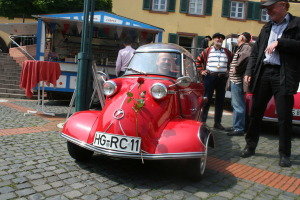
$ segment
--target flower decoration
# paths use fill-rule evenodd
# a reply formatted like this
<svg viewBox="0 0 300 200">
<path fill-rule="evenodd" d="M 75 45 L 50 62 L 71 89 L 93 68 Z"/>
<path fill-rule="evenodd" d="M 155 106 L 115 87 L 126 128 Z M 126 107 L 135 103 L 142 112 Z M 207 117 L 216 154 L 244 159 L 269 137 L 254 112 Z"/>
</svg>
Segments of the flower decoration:
<svg viewBox="0 0 300 200">
<path fill-rule="evenodd" d="M 144 78 L 140 77 L 137 79 L 137 81 L 139 84 L 139 86 L 144 83 Z"/>
<path fill-rule="evenodd" d="M 127 92 L 127 94 L 128 98 L 127 103 L 131 103 L 129 102 L 134 101 L 132 109 L 137 113 L 138 112 L 144 107 L 145 103 L 145 101 L 146 91 L 143 91 L 139 93 L 139 98 L 135 98 L 133 97 L 133 93 L 129 92 Z M 144 82 L 144 78 L 139 77 L 137 80 L 138 84 L 139 84 L 138 88 L 139 90 L 141 86 Z"/>
</svg>

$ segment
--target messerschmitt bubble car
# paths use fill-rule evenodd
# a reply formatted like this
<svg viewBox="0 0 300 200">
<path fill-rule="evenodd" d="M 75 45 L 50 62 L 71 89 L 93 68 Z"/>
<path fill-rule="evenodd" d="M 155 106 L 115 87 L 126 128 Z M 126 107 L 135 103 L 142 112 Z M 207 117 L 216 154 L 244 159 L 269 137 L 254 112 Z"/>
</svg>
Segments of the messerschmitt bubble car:
<svg viewBox="0 0 300 200">
<path fill-rule="evenodd" d="M 181 159 L 189 166 L 184 169 L 193 177 L 201 177 L 205 170 L 208 146 L 214 147 L 214 140 L 209 128 L 199 121 L 200 112 L 204 101 L 204 87 L 199 77 L 191 54 L 183 48 L 174 44 L 159 44 L 147 44 L 138 48 L 130 62 L 124 75 L 104 82 L 103 88 L 106 98 L 104 108 L 99 111 L 83 111 L 75 113 L 68 119 L 63 128 L 62 136 L 67 139 L 68 152 L 73 158 L 79 161 L 85 161 L 91 158 L 94 152 L 112 157 L 151 160 Z"/>
</svg>

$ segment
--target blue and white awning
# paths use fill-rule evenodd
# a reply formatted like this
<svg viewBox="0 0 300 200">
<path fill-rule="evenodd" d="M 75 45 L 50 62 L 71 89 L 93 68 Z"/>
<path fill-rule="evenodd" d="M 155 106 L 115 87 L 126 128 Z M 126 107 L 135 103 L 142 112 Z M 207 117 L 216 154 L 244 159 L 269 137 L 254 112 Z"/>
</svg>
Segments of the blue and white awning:
<svg viewBox="0 0 300 200">
<path fill-rule="evenodd" d="M 96 11 L 98 12 L 94 12 L 94 21 L 95 25 L 99 24 L 100 25 L 106 25 L 119 26 L 131 28 L 142 29 L 151 30 L 155 32 L 162 32 L 165 30 L 164 29 L 144 23 L 131 19 L 118 15 L 102 11 Z M 66 20 L 76 22 L 83 22 L 84 18 L 84 13 L 65 13 L 61 14 L 40 15 L 36 15 L 33 17 L 40 18 L 45 22 L 50 21 L 52 22 L 56 20 L 58 21 L 62 21 Z"/>
</svg>

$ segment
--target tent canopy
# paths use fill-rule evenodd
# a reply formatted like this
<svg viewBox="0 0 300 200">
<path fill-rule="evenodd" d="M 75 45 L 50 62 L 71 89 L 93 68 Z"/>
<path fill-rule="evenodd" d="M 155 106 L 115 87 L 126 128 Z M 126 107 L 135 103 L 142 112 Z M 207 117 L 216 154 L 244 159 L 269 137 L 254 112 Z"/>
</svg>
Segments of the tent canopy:
<svg viewBox="0 0 300 200">
<path fill-rule="evenodd" d="M 118 15 L 102 11 L 95 11 L 94 14 L 94 24 L 95 26 L 99 25 L 114 26 L 118 26 L 132 28 L 145 30 L 149 30 L 155 32 L 162 32 L 165 30 L 164 29 L 144 23 L 131 19 Z M 70 21 L 75 23 L 78 22 L 83 22 L 84 18 L 84 13 L 64 13 L 62 14 L 38 15 L 34 15 L 34 17 L 39 18 L 46 22 L 53 22 Z"/>
</svg>

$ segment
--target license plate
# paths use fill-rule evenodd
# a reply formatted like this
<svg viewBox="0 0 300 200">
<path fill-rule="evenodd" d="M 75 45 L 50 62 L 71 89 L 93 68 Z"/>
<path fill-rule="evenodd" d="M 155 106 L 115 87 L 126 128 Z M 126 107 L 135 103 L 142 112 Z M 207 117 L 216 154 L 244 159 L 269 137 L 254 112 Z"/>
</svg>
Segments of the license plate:
<svg viewBox="0 0 300 200">
<path fill-rule="evenodd" d="M 112 150 L 128 152 L 133 153 L 139 153 L 140 151 L 141 142 L 141 138 L 137 137 L 125 136 L 111 134 L 99 132 L 96 132 L 93 144 L 95 146 Z"/>
<path fill-rule="evenodd" d="M 292 114 L 293 112 L 293 116 L 300 116 L 300 109 L 293 109 Z"/>
</svg>

